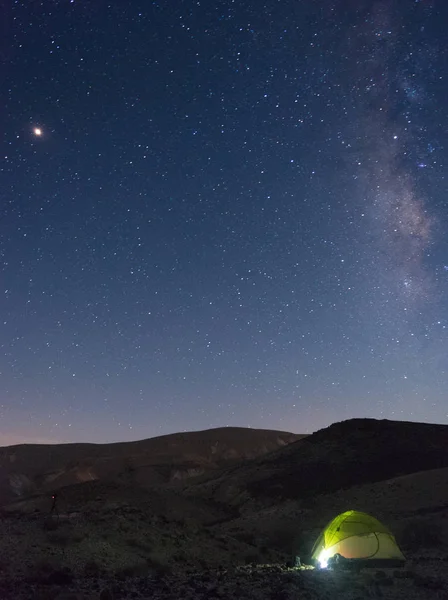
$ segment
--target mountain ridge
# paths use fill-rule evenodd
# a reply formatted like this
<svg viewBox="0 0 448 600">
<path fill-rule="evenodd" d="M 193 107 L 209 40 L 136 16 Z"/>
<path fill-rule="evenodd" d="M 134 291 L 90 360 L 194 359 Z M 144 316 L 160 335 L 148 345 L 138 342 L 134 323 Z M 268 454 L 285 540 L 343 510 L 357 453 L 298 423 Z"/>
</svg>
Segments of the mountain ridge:
<svg viewBox="0 0 448 600">
<path fill-rule="evenodd" d="M 448 425 L 372 419 L 350 419 L 329 426 L 264 456 L 257 457 L 252 463 L 243 465 L 238 469 L 223 469 L 192 483 L 198 493 L 226 502 L 230 501 L 235 504 L 246 502 L 250 498 L 274 503 L 277 498 L 305 498 L 355 485 L 383 480 L 420 471 L 448 467 Z"/>
<path fill-rule="evenodd" d="M 74 443 L 64 444 L 22 444 L 0 448 L 0 503 L 8 501 L 15 497 L 97 479 L 127 481 L 143 486 L 165 483 L 197 475 L 222 465 L 244 460 L 249 460 L 300 439 L 301 435 L 282 431 L 231 427 L 225 427 L 194 432 L 183 432 L 128 442 L 115 442 L 108 444 Z"/>
</svg>

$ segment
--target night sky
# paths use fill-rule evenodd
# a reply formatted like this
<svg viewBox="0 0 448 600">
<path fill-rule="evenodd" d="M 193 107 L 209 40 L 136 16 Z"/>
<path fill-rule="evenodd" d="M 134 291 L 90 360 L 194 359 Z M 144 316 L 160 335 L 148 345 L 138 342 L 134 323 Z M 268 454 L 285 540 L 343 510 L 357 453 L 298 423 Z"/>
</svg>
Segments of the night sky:
<svg viewBox="0 0 448 600">
<path fill-rule="evenodd" d="M 448 423 L 448 85 L 447 2 L 443 0 L 228 0 L 208 1 L 4 0 L 0 17 L 0 444 L 42 441 L 111 441 L 143 438 L 178 431 L 232 425 L 280 429 L 305 433 L 354 416 Z"/>
</svg>

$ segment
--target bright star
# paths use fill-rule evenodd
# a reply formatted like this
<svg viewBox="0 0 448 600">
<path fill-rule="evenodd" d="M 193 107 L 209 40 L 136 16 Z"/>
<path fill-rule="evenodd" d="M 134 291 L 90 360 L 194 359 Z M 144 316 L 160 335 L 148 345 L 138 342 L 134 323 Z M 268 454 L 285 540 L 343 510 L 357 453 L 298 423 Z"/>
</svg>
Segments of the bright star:
<svg viewBox="0 0 448 600">
<path fill-rule="evenodd" d="M 42 129 L 38 127 L 35 127 L 33 130 L 34 135 L 38 137 L 42 136 Z"/>
</svg>

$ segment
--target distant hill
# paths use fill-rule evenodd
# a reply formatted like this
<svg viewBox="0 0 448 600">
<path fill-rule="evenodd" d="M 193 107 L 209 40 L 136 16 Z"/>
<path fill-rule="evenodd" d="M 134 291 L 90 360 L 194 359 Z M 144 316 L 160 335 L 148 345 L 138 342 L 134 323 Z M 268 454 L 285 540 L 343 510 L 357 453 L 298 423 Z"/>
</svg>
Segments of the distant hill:
<svg viewBox="0 0 448 600">
<path fill-rule="evenodd" d="M 282 449 L 235 469 L 213 473 L 196 483 L 190 493 L 195 493 L 221 501 L 239 505 L 255 500 L 259 503 L 274 503 L 281 499 L 301 499 L 348 488 L 355 485 L 376 482 L 420 471 L 448 467 L 448 426 L 418 423 L 368 419 L 351 419 L 331 426 L 299 440 Z"/>
<path fill-rule="evenodd" d="M 300 439 L 300 435 L 277 431 L 231 427 L 194 432 L 178 433 L 139 441 L 108 444 L 19 445 L 0 448 L 0 503 L 8 502 L 15 498 L 37 492 L 56 489 L 61 487 L 94 480 L 112 481 L 142 486 L 161 484 L 194 476 L 239 461 L 253 459 Z"/>
</svg>

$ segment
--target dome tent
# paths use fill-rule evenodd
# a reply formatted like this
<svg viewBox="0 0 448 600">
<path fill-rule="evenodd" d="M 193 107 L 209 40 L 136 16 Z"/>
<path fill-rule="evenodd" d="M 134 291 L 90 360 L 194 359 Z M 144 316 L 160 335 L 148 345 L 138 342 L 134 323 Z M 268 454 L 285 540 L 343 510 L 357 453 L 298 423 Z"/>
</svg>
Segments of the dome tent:
<svg viewBox="0 0 448 600">
<path fill-rule="evenodd" d="M 319 536 L 312 550 L 312 556 L 313 562 L 317 562 L 324 569 L 332 559 L 341 557 L 350 561 L 365 562 L 366 566 L 382 565 L 398 566 L 404 564 L 405 558 L 398 546 L 395 538 L 388 528 L 381 523 L 375 518 L 365 513 L 351 510 L 336 516 L 323 530 Z"/>
</svg>

